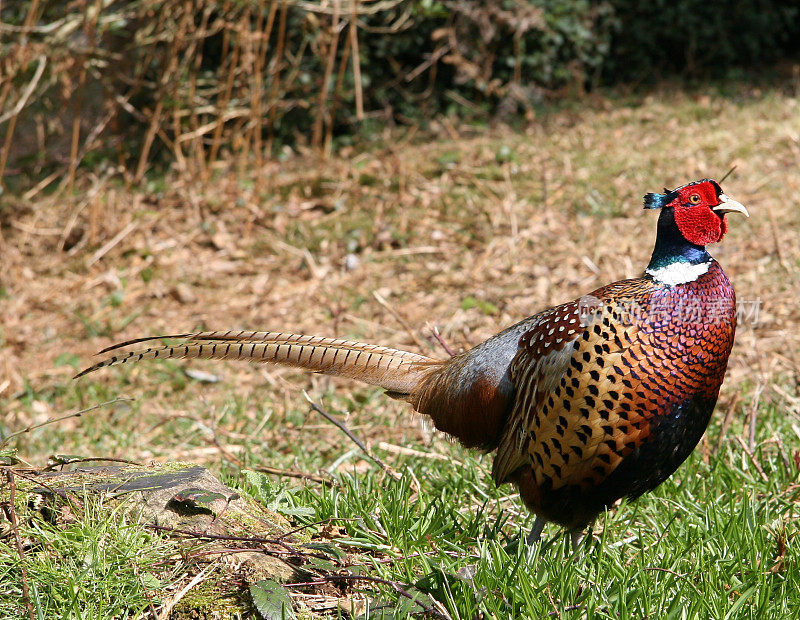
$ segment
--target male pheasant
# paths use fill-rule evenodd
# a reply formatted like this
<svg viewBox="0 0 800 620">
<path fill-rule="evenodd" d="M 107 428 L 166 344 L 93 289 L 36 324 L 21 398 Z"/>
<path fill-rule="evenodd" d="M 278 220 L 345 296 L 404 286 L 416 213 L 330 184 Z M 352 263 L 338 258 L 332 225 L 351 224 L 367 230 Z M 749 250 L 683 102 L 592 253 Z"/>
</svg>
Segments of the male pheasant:
<svg viewBox="0 0 800 620">
<path fill-rule="evenodd" d="M 284 364 L 355 379 L 387 389 L 389 396 L 409 402 L 416 411 L 431 417 L 436 428 L 452 435 L 467 447 L 496 452 L 492 474 L 497 484 L 510 482 L 518 487 L 522 500 L 537 517 L 527 541 L 535 542 L 548 520 L 566 527 L 576 538 L 601 512 L 623 496 L 636 498 L 666 480 L 690 454 L 705 431 L 716 402 L 734 340 L 736 314 L 734 290 L 719 264 L 706 252 L 705 245 L 720 241 L 728 229 L 726 213 L 737 212 L 750 216 L 744 206 L 726 196 L 717 182 L 703 179 L 661 194 L 651 193 L 644 196 L 645 209 L 660 209 L 654 253 L 642 277 L 608 284 L 579 299 L 543 311 L 508 328 L 465 353 L 443 360 L 385 347 L 337 339 L 272 332 L 205 332 L 168 336 L 186 340 L 180 345 L 154 347 L 110 357 L 81 372 L 79 376 L 103 367 L 151 358 L 239 359 Z M 134 339 L 111 347 L 104 352 L 165 336 Z"/>
</svg>

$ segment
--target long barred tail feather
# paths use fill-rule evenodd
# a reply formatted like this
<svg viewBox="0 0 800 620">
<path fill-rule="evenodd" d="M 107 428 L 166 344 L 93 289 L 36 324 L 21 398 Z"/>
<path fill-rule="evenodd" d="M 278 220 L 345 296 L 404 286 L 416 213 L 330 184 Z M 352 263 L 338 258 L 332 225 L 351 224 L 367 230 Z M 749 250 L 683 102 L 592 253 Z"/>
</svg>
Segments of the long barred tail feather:
<svg viewBox="0 0 800 620">
<path fill-rule="evenodd" d="M 139 338 L 110 346 L 99 353 L 105 353 L 145 342 L 162 339 L 182 339 L 181 344 L 156 346 L 113 355 L 78 373 L 76 378 L 105 367 L 149 359 L 162 358 L 232 359 L 288 365 L 326 374 L 351 378 L 384 388 L 397 398 L 409 394 L 432 369 L 442 364 L 439 360 L 409 352 L 382 346 L 347 340 L 276 332 L 215 331 Z"/>
<path fill-rule="evenodd" d="M 151 341 L 169 339 L 181 339 L 185 340 L 192 339 L 199 335 L 199 331 L 198 332 L 190 333 L 141 337 L 118 343 L 107 347 L 99 351 L 96 355 L 100 355 L 111 351 L 129 347 L 133 345 Z"/>
</svg>

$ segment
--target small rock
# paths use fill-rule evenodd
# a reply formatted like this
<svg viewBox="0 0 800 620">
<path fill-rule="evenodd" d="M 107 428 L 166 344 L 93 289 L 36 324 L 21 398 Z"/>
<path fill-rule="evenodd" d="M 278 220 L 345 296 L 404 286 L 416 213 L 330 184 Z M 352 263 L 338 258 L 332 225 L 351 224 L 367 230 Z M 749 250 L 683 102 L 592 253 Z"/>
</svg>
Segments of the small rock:
<svg viewBox="0 0 800 620">
<path fill-rule="evenodd" d="M 345 268 L 349 271 L 353 271 L 359 268 L 361 264 L 361 260 L 356 254 L 350 253 L 345 256 Z"/>
<path fill-rule="evenodd" d="M 190 378 L 196 381 L 203 383 L 216 383 L 220 381 L 222 377 L 205 371 L 192 369 L 185 369 L 185 374 Z"/>
<path fill-rule="evenodd" d="M 187 305 L 195 303 L 197 301 L 197 297 L 192 288 L 188 285 L 184 283 L 177 283 L 170 291 L 170 295 L 175 299 L 181 303 Z"/>
</svg>

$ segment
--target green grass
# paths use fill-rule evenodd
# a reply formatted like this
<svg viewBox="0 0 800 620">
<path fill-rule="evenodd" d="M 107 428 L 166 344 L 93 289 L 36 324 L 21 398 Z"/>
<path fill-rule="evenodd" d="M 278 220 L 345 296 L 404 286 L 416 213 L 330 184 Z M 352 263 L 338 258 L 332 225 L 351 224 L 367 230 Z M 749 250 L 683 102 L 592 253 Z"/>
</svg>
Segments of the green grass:
<svg viewBox="0 0 800 620">
<path fill-rule="evenodd" d="M 530 518 L 517 515 L 517 504 L 490 485 L 486 463 L 460 454 L 465 466 L 457 468 L 446 462 L 409 464 L 399 482 L 373 471 L 366 475 L 340 477 L 341 486 L 326 490 L 308 489 L 297 497 L 297 505 L 314 509 L 310 522 L 337 518 L 346 533 L 336 544 L 387 558 L 364 567 L 369 574 L 410 585 L 438 600 L 454 618 L 474 618 L 476 611 L 497 618 L 523 617 L 540 618 L 552 614 L 570 618 L 640 618 L 644 617 L 783 618 L 800 614 L 800 576 L 795 538 L 798 491 L 790 488 L 798 473 L 796 465 L 787 469 L 776 454 L 756 453 L 769 481 L 735 463 L 742 453 L 728 448 L 706 465 L 696 453 L 676 476 L 650 495 L 604 515 L 594 536 L 573 554 L 559 528 L 548 526 L 542 543 L 529 558 L 517 537 L 531 525 Z M 412 488 L 413 479 L 421 481 L 419 491 Z M 395 604 L 406 604 L 395 595 Z"/>
<path fill-rule="evenodd" d="M 404 446 L 445 455 L 446 460 L 397 455 L 375 448 L 375 454 L 399 472 L 397 480 L 369 460 L 342 435 L 326 433 L 327 448 L 309 427 L 321 421 L 299 408 L 286 420 L 269 420 L 261 426 L 266 434 L 288 424 L 308 440 L 281 455 L 256 440 L 239 456 L 253 468 L 262 463 L 313 472 L 335 467 L 336 486 L 300 485 L 262 474 L 247 473 L 230 463 L 222 466 L 231 482 L 305 529 L 307 536 L 330 536 L 330 524 L 340 528 L 331 540 L 334 547 L 327 570 L 365 575 L 376 581 L 347 584 L 348 596 L 364 595 L 372 617 L 420 617 L 422 606 L 437 605 L 453 618 L 495 617 L 630 618 L 787 618 L 800 614 L 800 566 L 796 542 L 800 492 L 797 461 L 768 440 L 775 433 L 790 433 L 791 421 L 776 407 L 767 403 L 759 409 L 759 441 L 751 461 L 734 437 L 744 431 L 741 420 L 731 425 L 721 451 L 705 461 L 699 448 L 676 474 L 654 492 L 603 515 L 577 553 L 571 549 L 561 529 L 548 525 L 541 544 L 532 550 L 518 543 L 533 521 L 507 486 L 496 488 L 489 478 L 490 460 L 440 439 L 433 446 L 410 442 Z M 23 533 L 37 542 L 40 550 L 26 553 L 24 564 L 36 589 L 32 598 L 41 617 L 61 617 L 55 610 L 71 610 L 67 617 L 132 617 L 158 596 L 164 577 L 152 568 L 170 552 L 166 543 L 115 517 L 92 510 L 65 531 L 35 523 Z M 348 422 L 360 435 L 381 421 L 373 417 L 383 400 L 375 390 L 328 393 L 328 410 L 360 409 Z M 19 610 L 20 560 L 9 542 L 0 556 L 2 580 L 15 595 L 0 599 L 0 610 Z M 252 403 L 232 394 L 216 414 L 221 425 L 239 419 L 238 431 L 247 434 Z M 185 444 L 203 444 L 190 422 L 181 427 Z M 715 444 L 720 420 L 716 419 L 709 432 L 710 444 Z M 142 581 L 135 574 L 155 575 Z"/>
<path fill-rule="evenodd" d="M 593 535 L 574 553 L 559 528 L 548 526 L 542 543 L 530 552 L 518 539 L 532 523 L 504 488 L 496 489 L 489 481 L 487 460 L 466 454 L 453 445 L 443 449 L 463 464 L 410 457 L 392 463 L 401 472 L 397 481 L 374 465 L 361 473 L 339 473 L 337 487 L 288 486 L 261 474 L 250 474 L 238 483 L 274 510 L 282 512 L 313 533 L 322 529 L 315 524 L 332 522 L 343 529 L 331 542 L 348 555 L 334 567 L 398 584 L 424 602 L 435 600 L 454 618 L 494 617 L 635 618 L 787 618 L 800 614 L 800 575 L 796 539 L 798 490 L 792 487 L 799 471 L 793 463 L 787 468 L 777 453 L 761 448 L 754 454 L 766 476 L 766 482 L 752 465 L 744 469 L 740 451 L 731 443 L 706 465 L 696 452 L 677 474 L 653 493 L 602 516 Z M 6 586 L 0 596 L 0 616 L 21 618 L 21 566 L 26 568 L 37 617 L 132 618 L 157 601 L 164 584 L 164 558 L 171 553 L 167 542 L 90 504 L 79 520 L 62 529 L 36 522 L 24 528 L 23 537 L 36 543 L 21 560 L 9 540 L 0 553 L 0 581 Z M 354 586 L 368 592 L 372 605 L 408 618 L 416 608 L 394 589 L 371 584 Z M 311 453 L 301 465 L 312 470 L 322 462 Z M 353 452 L 346 443 L 341 454 Z"/>
<path fill-rule="evenodd" d="M 137 437 L 114 431 L 114 425 L 145 427 L 163 456 L 208 445 L 210 433 L 217 429 L 227 446 L 239 445 L 238 462 L 225 461 L 216 466 L 228 481 L 290 519 L 309 536 L 330 537 L 335 548 L 326 569 L 367 576 L 374 581 L 347 583 L 344 596 L 364 596 L 370 616 L 416 617 L 435 604 L 452 617 L 543 618 L 785 618 L 800 615 L 800 566 L 796 542 L 800 492 L 797 450 L 788 453 L 773 437 L 792 437 L 794 418 L 769 400 L 760 404 L 755 449 L 749 457 L 735 437 L 747 435 L 743 413 L 751 410 L 754 385 L 742 383 L 742 399 L 718 455 L 708 454 L 721 431 L 722 411 L 714 416 L 706 441 L 673 476 L 653 493 L 603 514 L 577 554 L 557 526 L 546 527 L 542 543 L 531 551 L 519 542 L 533 522 L 508 485 L 497 489 L 490 480 L 490 457 L 474 454 L 440 438 L 431 444 L 419 441 L 409 430 L 415 421 L 374 389 L 354 386 L 322 392 L 327 410 L 344 418 L 356 434 L 366 438 L 376 431 L 386 432 L 387 416 L 397 425 L 391 443 L 443 457 L 403 456 L 373 446 L 374 453 L 399 473 L 396 480 L 367 458 L 354 444 L 308 409 L 297 391 L 280 417 L 273 413 L 278 404 L 267 385 L 242 395 L 231 385 L 211 403 L 203 397 L 203 385 L 185 378 L 173 361 L 114 371 L 118 391 L 90 379 L 63 389 L 92 399 L 125 389 L 133 373 L 144 373 L 145 392 L 136 403 L 117 403 L 110 415 L 98 410 L 81 419 L 82 436 L 96 454 L 126 454 L 135 447 Z M 165 566 L 153 569 L 169 552 L 169 545 L 136 527 L 93 509 L 64 531 L 35 522 L 22 533 L 38 547 L 21 561 L 9 539 L 0 553 L 0 581 L 11 585 L 0 601 L 0 610 L 19 609 L 20 565 L 27 568 L 37 617 L 134 617 L 163 592 Z M 309 472 L 331 470 L 337 485 L 330 487 L 242 471 L 262 464 Z M 69 436 L 53 426 L 35 430 L 27 440 L 54 449 Z M 143 411 L 143 406 L 164 398 L 184 406 L 174 408 L 170 420 Z M 221 364 L 207 369 L 228 376 L 234 367 Z M 178 561 L 172 568 L 191 572 L 191 567 Z M 331 536 L 330 524 L 342 529 Z"/>
<path fill-rule="evenodd" d="M 75 520 L 53 524 L 37 518 L 21 523 L 18 531 L 22 544 L 21 555 L 12 535 L 0 541 L 0 618 L 26 618 L 28 614 L 23 593 L 26 586 L 34 618 L 74 618 L 104 620 L 110 618 L 135 618 L 159 604 L 166 589 L 179 577 L 182 566 L 168 560 L 176 552 L 175 544 L 145 529 L 141 523 L 131 522 L 119 510 L 106 508 L 95 498 L 85 497 L 69 510 Z"/>
<path fill-rule="evenodd" d="M 800 220 L 790 197 L 798 193 L 796 134 L 797 98 L 776 90 L 732 100 L 670 92 L 630 105 L 617 101 L 564 108 L 513 132 L 500 130 L 438 140 L 422 139 L 328 160 L 294 157 L 267 171 L 258 196 L 244 176 L 226 171 L 206 189 L 181 176 L 160 179 L 153 189 L 123 189 L 97 222 L 72 198 L 44 201 L 4 230 L 8 280 L 0 291 L 0 370 L 0 438 L 42 421 L 122 396 L 136 397 L 18 435 L 0 453 L 44 466 L 51 454 L 200 463 L 289 518 L 319 553 L 301 557 L 312 579 L 348 572 L 366 579 L 328 582 L 311 593 L 360 601 L 356 616 L 420 617 L 422 608 L 438 609 L 454 618 L 783 618 L 800 616 L 798 528 L 800 441 L 797 381 Z M 543 308 L 580 296 L 600 284 L 639 273 L 649 255 L 655 218 L 639 209 L 643 192 L 727 171 L 734 162 L 740 166 L 724 187 L 753 209 L 749 221 L 733 223 L 724 243 L 714 250 L 743 300 L 763 300 L 761 324 L 741 323 L 719 406 L 703 443 L 673 477 L 651 494 L 603 514 L 578 554 L 572 552 L 559 528 L 549 525 L 531 558 L 519 540 L 533 523 L 511 488 L 491 483 L 491 457 L 473 454 L 426 429 L 407 407 L 360 385 L 233 363 L 190 362 L 189 366 L 221 376 L 217 384 L 204 384 L 185 375 L 183 362 L 158 362 L 115 368 L 74 381 L 69 377 L 98 349 L 129 337 L 194 329 L 276 329 L 352 337 L 428 353 L 426 322 L 436 323 L 453 348 L 464 348 Z M 137 525 L 91 510 L 64 529 L 27 521 L 20 530 L 28 544 L 21 559 L 12 538 L 0 538 L 1 617 L 20 617 L 20 568 L 23 564 L 36 585 L 36 618 L 147 616 L 146 598 L 158 606 L 197 572 L 198 566 Z M 396 481 L 305 404 L 303 389 L 340 419 L 400 476 Z M 69 257 L 58 252 L 58 235 L 29 235 L 26 230 L 66 227 L 76 213 L 82 228 L 98 233 Z M 97 262 L 87 267 L 95 252 L 127 225 L 135 204 L 159 204 L 136 213 L 142 223 Z M 335 478 L 334 486 L 249 472 L 261 466 Z M 299 618 L 322 616 L 303 607 L 310 588 L 289 586 Z M 757 384 L 763 385 L 752 453 L 747 428 Z M 77 582 L 88 556 L 98 583 Z M 726 412 L 734 410 L 719 453 L 713 454 Z M 185 282 L 198 299 L 187 301 L 173 288 Z M 348 252 L 361 258 L 358 269 L 345 268 Z M 131 569 L 154 578 L 137 585 Z"/>
</svg>

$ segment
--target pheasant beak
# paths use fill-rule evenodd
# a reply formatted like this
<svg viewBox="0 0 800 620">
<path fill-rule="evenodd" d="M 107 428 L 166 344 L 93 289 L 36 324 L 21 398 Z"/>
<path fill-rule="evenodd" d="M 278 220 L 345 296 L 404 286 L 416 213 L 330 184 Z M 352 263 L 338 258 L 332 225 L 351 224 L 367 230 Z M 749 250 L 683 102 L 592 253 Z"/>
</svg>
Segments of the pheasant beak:
<svg viewBox="0 0 800 620">
<path fill-rule="evenodd" d="M 740 203 L 727 197 L 725 194 L 720 194 L 718 198 L 719 204 L 711 209 L 718 213 L 723 214 L 731 212 L 739 212 L 749 218 L 749 213 L 745 207 Z"/>
</svg>

